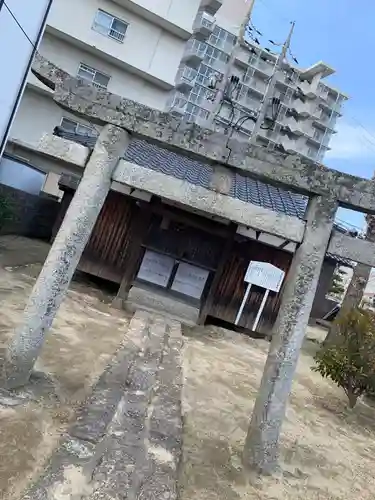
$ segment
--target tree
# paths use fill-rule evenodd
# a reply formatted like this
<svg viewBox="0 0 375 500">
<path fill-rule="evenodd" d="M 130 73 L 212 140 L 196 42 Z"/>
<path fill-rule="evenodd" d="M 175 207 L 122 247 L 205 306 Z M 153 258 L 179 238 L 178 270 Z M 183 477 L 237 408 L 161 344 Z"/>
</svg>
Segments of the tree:
<svg viewBox="0 0 375 500">
<path fill-rule="evenodd" d="M 354 407 L 358 398 L 365 393 L 373 393 L 375 389 L 375 314 L 369 310 L 357 308 L 353 308 L 342 316 L 336 324 L 337 333 L 330 343 L 323 346 L 315 356 L 316 367 L 312 368 L 323 376 L 331 379 L 340 387 L 344 389 L 349 401 L 350 408 Z"/>
<path fill-rule="evenodd" d="M 344 281 L 344 277 L 346 274 L 344 270 L 338 265 L 335 270 L 334 272 L 330 290 L 329 289 L 329 294 L 333 296 L 339 300 L 341 300 L 342 296 L 345 291 Z"/>
</svg>

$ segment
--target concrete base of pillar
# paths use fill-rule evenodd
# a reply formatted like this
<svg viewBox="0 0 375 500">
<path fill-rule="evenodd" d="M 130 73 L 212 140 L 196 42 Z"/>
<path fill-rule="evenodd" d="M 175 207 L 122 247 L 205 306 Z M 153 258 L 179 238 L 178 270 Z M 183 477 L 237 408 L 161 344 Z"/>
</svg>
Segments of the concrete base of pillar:
<svg viewBox="0 0 375 500">
<path fill-rule="evenodd" d="M 112 307 L 115 309 L 119 310 L 123 310 L 125 307 L 125 302 L 122 298 L 118 297 L 114 297 L 116 298 L 112 301 L 111 306 Z"/>
</svg>

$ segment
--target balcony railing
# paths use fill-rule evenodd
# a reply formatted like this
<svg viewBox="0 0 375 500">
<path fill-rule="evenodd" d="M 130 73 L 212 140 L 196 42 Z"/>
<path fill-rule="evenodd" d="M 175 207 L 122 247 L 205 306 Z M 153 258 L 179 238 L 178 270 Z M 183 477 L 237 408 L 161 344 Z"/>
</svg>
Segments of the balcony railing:
<svg viewBox="0 0 375 500">
<path fill-rule="evenodd" d="M 207 12 L 199 12 L 193 24 L 193 32 L 195 37 L 200 40 L 203 41 L 207 40 L 212 33 L 214 29 L 215 23 L 215 18 Z"/>
<path fill-rule="evenodd" d="M 172 112 L 181 113 L 179 114 L 184 114 L 186 110 L 187 101 L 187 97 L 183 94 L 178 92 L 174 92 L 168 100 L 167 103 L 167 111 Z"/>
<path fill-rule="evenodd" d="M 215 15 L 222 5 L 223 4 L 223 0 L 201 0 L 200 7 L 203 10 L 207 12 L 212 15 Z"/>
<path fill-rule="evenodd" d="M 197 69 L 202 61 L 204 57 L 205 51 L 205 45 L 197 40 L 191 38 L 186 45 L 185 51 L 182 58 L 182 62 L 188 66 L 192 68 Z"/>
<path fill-rule="evenodd" d="M 176 81 L 176 88 L 184 94 L 188 92 L 194 87 L 195 81 L 197 75 L 197 71 L 193 69 L 186 66 L 179 69 L 177 74 Z"/>
<path fill-rule="evenodd" d="M 113 29 L 110 29 L 108 35 L 110 37 L 114 39 L 119 42 L 123 42 L 125 37 L 125 33 L 123 33 Z"/>
<path fill-rule="evenodd" d="M 266 75 L 269 76 L 273 73 L 274 64 L 271 64 L 263 60 L 258 57 L 251 57 L 249 61 L 249 65 Z"/>
<path fill-rule="evenodd" d="M 115 29 L 110 28 L 109 26 L 97 21 L 96 20 L 93 24 L 92 28 L 96 31 L 101 34 L 109 37 L 121 43 L 123 43 L 123 42 L 125 38 L 126 26 L 124 23 L 124 31 L 119 31 Z"/>
</svg>

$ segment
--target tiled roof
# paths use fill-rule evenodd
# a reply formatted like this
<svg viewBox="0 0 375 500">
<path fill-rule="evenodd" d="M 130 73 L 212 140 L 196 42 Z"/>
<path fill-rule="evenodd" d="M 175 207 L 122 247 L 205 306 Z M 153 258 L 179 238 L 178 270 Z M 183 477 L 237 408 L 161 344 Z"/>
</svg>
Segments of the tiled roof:
<svg viewBox="0 0 375 500">
<path fill-rule="evenodd" d="M 213 170 L 211 165 L 202 163 L 171 151 L 162 148 L 154 144 L 138 139 L 133 139 L 125 152 L 124 159 L 155 171 L 163 173 L 205 188 L 209 188 Z M 228 195 L 237 199 L 282 213 L 304 219 L 307 203 L 307 197 L 288 191 L 279 188 L 239 174 L 235 173 L 232 185 Z M 80 135 L 65 131 L 60 127 L 56 127 L 54 133 L 59 136 L 79 143 L 91 148 L 95 145 L 96 137 Z M 343 265 L 352 266 L 351 261 L 327 254 L 327 257 L 331 258 Z M 336 225 L 336 229 L 345 232 L 340 226 Z"/>
<path fill-rule="evenodd" d="M 141 140 L 135 139 L 130 144 L 124 156 L 126 160 L 156 171 L 182 179 L 205 188 L 209 188 L 214 168 L 208 164 L 204 164 L 181 155 L 162 148 L 154 144 Z M 228 195 L 245 202 L 254 204 L 303 219 L 307 203 L 307 198 L 301 195 L 289 192 L 236 173 Z"/>
<path fill-rule="evenodd" d="M 134 138 L 127 149 L 123 159 L 142 166 L 189 182 L 208 189 L 212 177 L 213 169 L 211 165 L 201 163 L 187 157 L 162 148 L 154 144 Z M 301 195 L 284 190 L 241 175 L 236 173 L 228 195 L 246 202 L 274 210 L 278 212 L 303 219 L 307 203 L 307 198 Z M 88 147 L 93 147 L 97 137 L 80 135 L 65 131 L 60 127 L 56 127 L 55 134 L 61 137 L 77 142 Z"/>
</svg>

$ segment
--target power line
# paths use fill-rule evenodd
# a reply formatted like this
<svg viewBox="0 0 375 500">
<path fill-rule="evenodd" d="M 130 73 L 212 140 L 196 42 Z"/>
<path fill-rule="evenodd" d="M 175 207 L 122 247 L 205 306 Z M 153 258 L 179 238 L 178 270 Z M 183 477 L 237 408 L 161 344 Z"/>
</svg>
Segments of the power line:
<svg viewBox="0 0 375 500">
<path fill-rule="evenodd" d="M 375 135 L 369 132 L 367 128 L 356 118 L 354 116 L 350 116 L 349 114 L 349 116 L 353 121 L 359 125 L 359 127 L 365 131 L 368 135 L 370 137 L 375 141 Z M 375 146 L 375 142 L 372 142 L 372 141 L 368 139 L 368 140 L 371 144 Z"/>
<path fill-rule="evenodd" d="M 281 14 L 281 12 L 279 8 L 274 6 L 271 7 L 265 0 L 258 0 L 269 9 L 271 9 L 274 14 L 276 9 L 277 13 L 277 14 L 279 18 L 286 22 L 290 23 L 290 19 L 286 18 L 285 15 Z"/>
<path fill-rule="evenodd" d="M 11 16 L 15 22 L 26 38 L 34 49 L 37 50 L 37 49 L 36 45 L 32 42 L 31 38 L 30 38 L 25 30 L 20 23 L 15 15 L 12 11 L 7 4 L 5 0 L 4 0 L 3 4 L 8 11 Z"/>
</svg>

